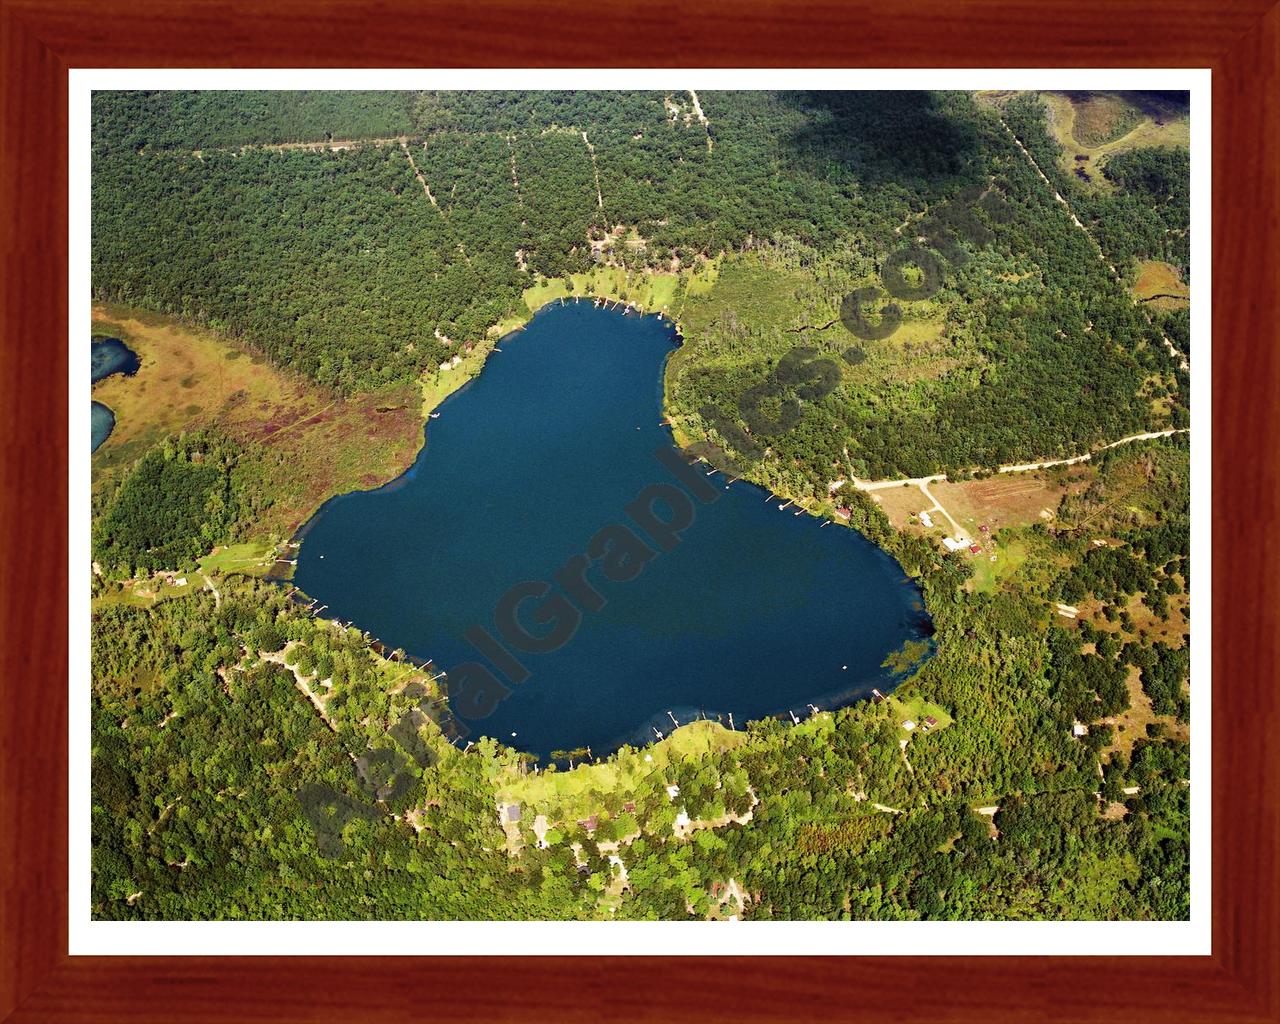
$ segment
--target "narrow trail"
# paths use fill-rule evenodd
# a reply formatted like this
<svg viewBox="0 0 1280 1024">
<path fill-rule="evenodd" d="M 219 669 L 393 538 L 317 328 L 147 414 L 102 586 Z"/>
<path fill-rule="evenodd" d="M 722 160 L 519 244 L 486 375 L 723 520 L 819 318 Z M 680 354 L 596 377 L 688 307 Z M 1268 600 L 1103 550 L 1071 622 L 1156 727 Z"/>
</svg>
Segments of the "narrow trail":
<svg viewBox="0 0 1280 1024">
<path fill-rule="evenodd" d="M 951 515 L 929 491 L 927 482 L 921 481 L 917 486 L 927 500 L 931 502 L 933 507 L 929 511 L 937 511 L 945 517 L 952 527 L 957 538 L 967 536 L 965 532 Z M 904 760 L 905 758 L 905 747 L 904 749 Z"/>
<path fill-rule="evenodd" d="M 282 666 L 291 671 L 294 676 L 297 689 L 310 701 L 328 728 L 336 734 L 338 730 L 335 723 L 328 715 L 322 698 L 310 688 L 310 684 L 316 680 L 315 676 L 303 676 L 299 669 L 296 665 L 288 665 L 286 661 L 287 653 L 292 645 L 292 640 L 283 650 L 275 652 L 259 652 L 260 660 Z"/>
<path fill-rule="evenodd" d="M 415 176 L 421 185 L 427 198 L 445 222 L 449 222 L 448 216 L 444 209 L 440 207 L 430 189 L 427 181 L 414 160 L 410 150 L 405 139 L 400 139 L 400 145 Z M 457 250 L 466 264 L 470 267 L 471 261 L 462 242 L 457 242 Z M 426 144 L 424 141 L 423 148 L 425 153 Z"/>
<path fill-rule="evenodd" d="M 510 154 L 510 162 L 512 182 L 517 196 L 518 205 L 523 209 L 524 205 L 516 168 L 516 159 L 514 145 L 514 137 L 508 134 L 507 138 Z"/>
<path fill-rule="evenodd" d="M 321 415 L 338 405 L 336 400 L 316 411 L 297 419 L 276 431 L 261 438 L 262 443 L 270 445 L 277 439 L 295 428 L 306 424 L 317 419 Z"/>
<path fill-rule="evenodd" d="M 400 139 L 400 145 L 412 169 L 415 176 L 421 185 L 428 199 L 433 207 L 439 209 L 438 203 L 434 197 L 424 176 L 415 162 L 405 139 Z M 443 211 L 440 212 L 444 216 Z"/>
<path fill-rule="evenodd" d="M 598 207 L 603 209 L 603 202 L 595 150 L 593 145 L 589 142 L 587 134 L 584 129 L 581 133 L 582 139 L 590 155 L 597 189 Z"/>
<path fill-rule="evenodd" d="M 698 96 L 694 90 L 688 90 L 691 98 L 695 114 L 698 121 L 703 126 L 707 136 L 707 147 L 709 155 L 713 150 L 713 141 L 709 129 L 709 120 L 705 115 Z"/>
<path fill-rule="evenodd" d="M 302 150 L 321 151 L 339 151 L 346 150 L 362 145 L 388 146 L 404 141 L 402 136 L 392 136 L 361 139 L 336 139 L 316 140 L 282 143 L 248 143 L 239 145 L 207 147 L 190 151 L 192 155 L 203 161 L 203 153 L 218 152 L 242 153 L 254 149 L 275 152 Z M 181 153 L 181 149 L 158 148 L 150 151 L 162 153 Z"/>
<path fill-rule="evenodd" d="M 1087 228 L 1079 219 L 1067 200 L 1056 190 L 1036 160 L 1002 118 L 997 117 L 1000 123 L 1057 201 L 1065 207 L 1072 221 L 1087 237 L 1101 260 L 1109 269 L 1113 278 L 1126 291 L 1123 279 L 1115 266 L 1108 260 L 1100 245 Z M 1161 331 L 1161 336 L 1170 355 L 1177 361 L 1184 372 L 1190 372 L 1189 359 L 1179 352 L 1165 333 Z M 1141 303 L 1135 300 L 1135 305 L 1139 307 L 1151 325 L 1156 326 L 1154 322 Z"/>
<path fill-rule="evenodd" d="M 215 598 L 215 608 L 221 608 L 221 596 L 219 592 L 208 575 L 203 572 L 198 573 L 204 581 L 205 585 L 213 594 Z"/>
</svg>

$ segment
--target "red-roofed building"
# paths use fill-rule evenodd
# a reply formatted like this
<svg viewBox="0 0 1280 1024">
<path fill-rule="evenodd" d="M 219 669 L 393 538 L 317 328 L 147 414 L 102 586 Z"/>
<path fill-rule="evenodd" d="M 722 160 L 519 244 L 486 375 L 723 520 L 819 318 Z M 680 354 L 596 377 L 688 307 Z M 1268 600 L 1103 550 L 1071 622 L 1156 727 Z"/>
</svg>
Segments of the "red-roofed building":
<svg viewBox="0 0 1280 1024">
<path fill-rule="evenodd" d="M 981 553 L 981 547 L 976 544 L 972 544 L 969 549 L 972 554 L 977 554 Z"/>
</svg>

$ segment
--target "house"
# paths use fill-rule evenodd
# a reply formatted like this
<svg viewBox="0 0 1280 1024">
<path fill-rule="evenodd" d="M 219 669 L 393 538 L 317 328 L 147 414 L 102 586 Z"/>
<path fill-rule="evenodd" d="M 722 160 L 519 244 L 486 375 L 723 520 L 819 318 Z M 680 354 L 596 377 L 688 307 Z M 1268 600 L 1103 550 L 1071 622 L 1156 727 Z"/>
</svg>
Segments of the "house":
<svg viewBox="0 0 1280 1024">
<path fill-rule="evenodd" d="M 636 805 L 634 801 L 626 801 L 623 806 L 624 811 L 629 813 L 635 811 Z"/>
<path fill-rule="evenodd" d="M 836 515 L 845 520 L 849 520 L 851 513 L 849 508 L 844 506 L 840 506 L 836 508 Z"/>
<path fill-rule="evenodd" d="M 506 810 L 506 820 L 509 822 L 519 822 L 521 817 L 521 805 L 517 802 L 507 805 Z"/>
<path fill-rule="evenodd" d="M 1072 735 L 1077 738 L 1082 737 L 1088 734 L 1088 729 L 1086 725 L 1078 721 L 1073 721 L 1072 731 Z"/>
<path fill-rule="evenodd" d="M 923 719 L 923 724 L 926 729 L 936 728 L 938 724 L 938 720 L 933 715 L 926 715 Z"/>
<path fill-rule="evenodd" d="M 954 539 L 950 537 L 944 537 L 943 544 L 948 552 L 955 552 L 961 550 L 965 545 L 964 539 Z"/>
<path fill-rule="evenodd" d="M 920 522 L 927 528 L 932 528 L 934 524 L 928 511 L 921 511 L 919 514 Z"/>
<path fill-rule="evenodd" d="M 916 727 L 916 722 L 912 720 L 908 719 L 902 723 L 902 728 L 907 731 L 913 731 Z"/>
<path fill-rule="evenodd" d="M 577 820 L 577 824 L 589 832 L 595 831 L 598 827 L 598 814 L 593 814 L 586 818 Z"/>
<path fill-rule="evenodd" d="M 969 548 L 971 554 L 980 554 L 982 549 L 978 544 L 971 544 Z"/>
</svg>

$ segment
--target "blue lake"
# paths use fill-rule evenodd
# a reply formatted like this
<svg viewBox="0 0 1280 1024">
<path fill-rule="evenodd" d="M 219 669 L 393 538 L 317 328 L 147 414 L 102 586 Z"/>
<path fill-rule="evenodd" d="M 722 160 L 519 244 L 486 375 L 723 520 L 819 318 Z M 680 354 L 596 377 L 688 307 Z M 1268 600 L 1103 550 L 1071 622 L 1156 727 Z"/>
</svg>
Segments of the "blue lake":
<svg viewBox="0 0 1280 1024">
<path fill-rule="evenodd" d="M 129 376 L 135 375 L 141 364 L 138 356 L 119 339 L 101 336 L 91 336 L 91 367 L 93 384 L 117 372 Z M 96 451 L 112 432 L 115 422 L 114 414 L 106 405 L 93 400 L 91 410 L 92 451 Z"/>
<path fill-rule="evenodd" d="M 542 653 L 505 645 L 530 674 L 519 685 L 494 672 L 510 691 L 485 717 L 467 717 L 462 700 L 451 698 L 471 736 L 486 735 L 546 758 L 550 751 L 590 746 L 595 753 L 649 740 L 698 715 L 734 717 L 735 725 L 769 715 L 848 703 L 896 682 L 883 660 L 907 641 L 927 639 L 932 631 L 919 591 L 893 559 L 856 532 L 788 509 L 758 488 L 692 467 L 680 472 L 656 453 L 675 454 L 669 429 L 661 425 L 663 367 L 679 341 L 670 325 L 656 317 L 618 314 L 583 303 L 546 307 L 525 330 L 504 339 L 477 379 L 448 399 L 427 424 L 425 448 L 404 476 L 380 489 L 331 499 L 307 525 L 293 581 L 335 616 L 448 672 L 469 661 L 495 666 L 465 635 L 477 625 L 502 640 L 495 615 L 505 591 L 526 581 L 549 581 L 608 524 L 623 524 L 649 544 L 632 579 L 616 559 L 611 579 L 596 557 L 581 582 L 561 582 L 516 608 L 526 640 L 558 629 L 581 607 L 580 623 L 571 638 Z M 646 497 L 653 534 L 639 528 L 626 506 L 655 484 L 679 487 L 683 500 Z M 660 551 L 657 523 L 676 515 L 678 505 L 692 521 Z"/>
</svg>

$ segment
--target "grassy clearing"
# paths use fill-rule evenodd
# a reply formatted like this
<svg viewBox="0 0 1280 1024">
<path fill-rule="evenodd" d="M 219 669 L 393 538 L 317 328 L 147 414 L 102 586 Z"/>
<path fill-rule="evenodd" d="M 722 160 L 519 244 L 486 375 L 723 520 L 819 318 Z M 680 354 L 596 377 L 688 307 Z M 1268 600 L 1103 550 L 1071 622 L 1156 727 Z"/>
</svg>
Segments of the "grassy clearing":
<svg viewBox="0 0 1280 1024">
<path fill-rule="evenodd" d="M 1114 154 L 1145 147 L 1190 147 L 1189 112 L 1173 104 L 1146 96 L 1140 97 L 1117 93 L 1065 93 L 1047 92 L 1040 94 L 1049 108 L 1049 129 L 1063 148 L 1059 165 L 1070 175 L 1082 169 L 1092 187 L 1108 190 L 1113 187 L 1102 172 L 1107 159 Z"/>
<path fill-rule="evenodd" d="M 599 266 L 589 271 L 572 275 L 568 278 L 542 279 L 521 293 L 531 314 L 548 303 L 563 298 L 589 298 L 600 297 L 616 302 L 631 303 L 645 312 L 660 312 L 676 318 L 687 294 L 700 294 L 710 290 L 718 272 L 718 260 L 679 272 L 634 271 L 612 266 Z"/>
<path fill-rule="evenodd" d="M 1129 695 L 1130 707 L 1120 715 L 1103 720 L 1114 727 L 1111 742 L 1100 752 L 1104 761 L 1109 761 L 1117 751 L 1128 757 L 1136 743 L 1146 737 L 1149 725 L 1162 724 L 1169 735 L 1184 741 L 1189 740 L 1189 727 L 1176 721 L 1174 716 L 1156 714 L 1149 698 L 1141 686 L 1139 669 L 1131 665 L 1126 683 Z"/>
<path fill-rule="evenodd" d="M 900 725 L 909 720 L 916 724 L 915 733 L 922 733 L 925 716 L 933 716 L 937 721 L 937 726 L 931 728 L 928 732 L 936 732 L 953 724 L 953 717 L 942 707 L 919 696 L 900 696 L 895 694 L 886 700 L 894 720 Z"/>
<path fill-rule="evenodd" d="M 544 771 L 499 782 L 495 787 L 498 799 L 505 802 L 519 801 L 554 820 L 562 820 L 599 811 L 598 794 L 606 792 L 622 801 L 637 790 L 644 779 L 659 774 L 668 763 L 717 750 L 731 749 L 745 742 L 745 734 L 731 731 L 712 721 L 696 721 L 677 729 L 666 739 L 640 750 L 624 749 L 607 763 L 580 765 L 569 771 Z"/>
<path fill-rule="evenodd" d="M 1185 308 L 1189 305 L 1190 293 L 1189 286 L 1182 281 L 1176 268 L 1161 261 L 1146 261 L 1138 265 L 1136 278 L 1132 290 L 1133 297 L 1138 301 L 1143 302 L 1154 308 L 1163 309 Z"/>
<path fill-rule="evenodd" d="M 267 541 L 259 540 L 250 542 L 217 547 L 199 562 L 199 570 L 204 573 L 225 575 L 234 574 L 253 576 L 263 576 L 272 568 L 275 558 L 275 546 Z"/>
<path fill-rule="evenodd" d="M 1146 640 L 1163 643 L 1172 648 L 1181 648 L 1189 631 L 1189 602 L 1185 591 L 1169 596 L 1167 620 L 1162 620 L 1145 604 L 1142 593 L 1131 595 L 1122 609 L 1129 615 L 1130 628 L 1125 628 L 1120 621 L 1112 622 L 1105 617 L 1102 602 L 1092 598 L 1078 603 L 1080 620 L 1089 622 L 1096 630 L 1113 634 L 1120 643 L 1139 640 Z"/>
<path fill-rule="evenodd" d="M 94 386 L 94 397 L 111 407 L 117 420 L 114 432 L 92 457 L 95 486 L 117 474 L 166 436 L 199 426 L 214 425 L 249 446 L 261 460 L 262 489 L 274 500 L 250 539 L 260 541 L 288 536 L 330 495 L 383 484 L 408 468 L 422 443 L 422 421 L 412 387 L 399 386 L 343 400 L 218 336 L 153 314 L 122 307 L 98 305 L 93 310 L 93 332 L 119 337 L 139 355 L 142 364 L 135 377 L 112 376 Z"/>
<path fill-rule="evenodd" d="M 999 543 L 985 544 L 982 553 L 972 558 L 970 563 L 974 573 L 967 585 L 970 592 L 989 593 L 993 591 L 1001 580 L 1014 574 L 1025 561 L 1028 553 L 1026 545 L 1022 540 L 1015 538 L 1006 540 L 1002 538 Z"/>
<path fill-rule="evenodd" d="M 1075 139 L 1086 146 L 1098 146 L 1117 140 L 1138 126 L 1145 117 L 1140 108 L 1118 93 L 1075 93 L 1070 96 L 1074 114 L 1072 134 Z"/>
<path fill-rule="evenodd" d="M 113 606 L 123 606 L 137 608 L 150 608 L 162 601 L 186 597 L 202 589 L 204 584 L 198 575 L 181 576 L 165 573 L 143 578 L 129 579 L 118 585 L 111 583 L 111 589 L 94 597 L 90 605 L 94 611 Z"/>
</svg>

